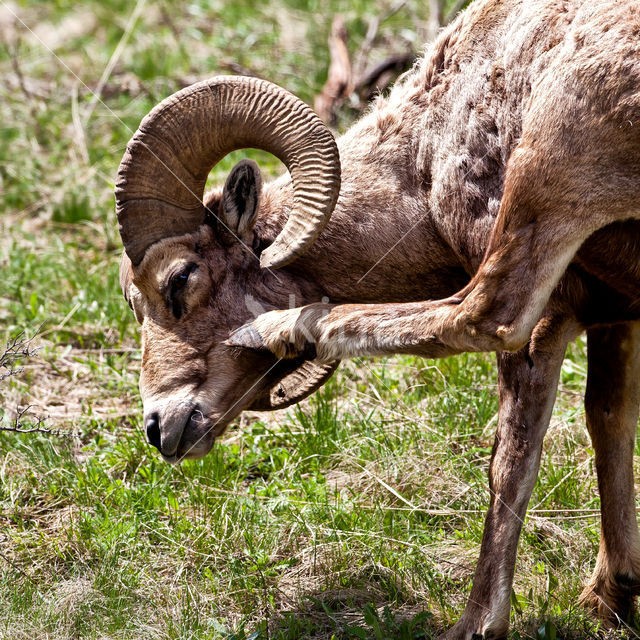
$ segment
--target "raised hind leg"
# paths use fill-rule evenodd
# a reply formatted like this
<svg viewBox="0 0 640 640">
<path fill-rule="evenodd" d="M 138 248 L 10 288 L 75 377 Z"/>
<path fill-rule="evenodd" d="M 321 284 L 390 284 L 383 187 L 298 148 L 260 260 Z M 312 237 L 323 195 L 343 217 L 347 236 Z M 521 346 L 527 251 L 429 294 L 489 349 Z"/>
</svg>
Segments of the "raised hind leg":
<svg viewBox="0 0 640 640">
<path fill-rule="evenodd" d="M 469 285 L 448 301 L 362 305 L 318 305 L 260 315 L 249 327 L 241 328 L 231 339 L 232 344 L 266 349 L 281 357 L 298 355 L 311 345 L 320 357 L 328 360 L 401 352 L 436 357 L 467 351 L 517 350 L 526 344 L 553 291 L 583 242 L 597 230 L 617 221 L 640 217 L 640 128 L 632 123 L 640 120 L 640 93 L 624 93 L 624 111 L 611 108 L 616 99 L 598 83 L 591 83 L 588 71 L 579 67 L 568 49 L 535 84 L 522 116 L 522 141 L 511 151 L 506 168 L 501 204 L 482 263 Z M 381 228 L 392 223 L 389 211 L 379 211 Z M 630 83 L 631 66 L 616 70 Z M 414 203 L 419 214 L 426 200 L 418 197 Z M 464 216 L 469 212 L 450 211 L 439 216 Z M 424 262 L 428 265 L 430 246 L 424 246 Z M 348 196 L 338 203 L 349 212 Z M 459 231 L 470 234 L 472 240 L 473 228 Z"/>
<path fill-rule="evenodd" d="M 633 457 L 640 402 L 640 325 L 635 323 L 588 330 L 588 378 L 585 402 L 588 428 L 593 443 L 601 504 L 601 542 L 594 572 L 581 597 L 582 603 L 596 611 L 601 618 L 613 625 L 628 621 L 633 611 L 634 596 L 640 593 L 640 540 L 636 518 L 633 470 Z"/>
<path fill-rule="evenodd" d="M 263 314 L 230 336 L 229 344 L 270 351 L 279 358 L 311 353 L 322 359 L 333 360 L 359 356 L 408 353 L 430 357 L 442 357 L 466 351 L 517 350 L 525 344 L 557 284 L 582 243 L 595 231 L 617 220 L 640 216 L 640 181 L 619 183 L 614 176 L 603 174 L 599 166 L 559 165 L 566 157 L 554 158 L 523 145 L 512 154 L 505 184 L 505 191 L 486 255 L 477 273 L 467 287 L 451 298 L 438 301 L 378 304 L 313 304 L 305 307 Z M 584 183 L 588 178 L 595 194 L 581 199 Z"/>
</svg>

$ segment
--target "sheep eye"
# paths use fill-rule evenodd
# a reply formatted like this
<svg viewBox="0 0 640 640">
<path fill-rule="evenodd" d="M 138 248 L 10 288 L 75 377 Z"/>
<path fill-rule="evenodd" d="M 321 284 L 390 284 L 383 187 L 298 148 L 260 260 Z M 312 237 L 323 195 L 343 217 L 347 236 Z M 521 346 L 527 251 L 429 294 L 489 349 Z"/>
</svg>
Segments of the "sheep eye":
<svg viewBox="0 0 640 640">
<path fill-rule="evenodd" d="M 189 273 L 185 272 L 182 272 L 176 276 L 172 280 L 172 287 L 175 291 L 175 289 L 183 288 L 187 281 L 189 277 Z"/>
<path fill-rule="evenodd" d="M 194 263 L 189 263 L 179 272 L 170 277 L 168 291 L 168 302 L 171 308 L 173 314 L 178 320 L 181 316 L 183 311 L 183 295 L 184 289 L 192 272 L 197 269 L 197 265 Z"/>
</svg>

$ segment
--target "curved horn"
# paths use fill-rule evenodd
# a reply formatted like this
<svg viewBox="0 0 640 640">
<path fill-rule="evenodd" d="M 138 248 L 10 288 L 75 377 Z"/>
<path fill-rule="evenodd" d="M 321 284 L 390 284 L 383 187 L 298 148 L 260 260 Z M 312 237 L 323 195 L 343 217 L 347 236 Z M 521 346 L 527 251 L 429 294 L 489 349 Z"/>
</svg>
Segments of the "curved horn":
<svg viewBox="0 0 640 640">
<path fill-rule="evenodd" d="M 271 411 L 288 407 L 302 400 L 325 384 L 339 366 L 340 360 L 327 363 L 317 363 L 313 361 L 307 361 L 290 373 L 255 399 L 248 409 L 255 411 Z"/>
<path fill-rule="evenodd" d="M 127 253 L 134 265 L 139 265 L 149 245 L 165 237 L 193 232 L 205 220 L 205 210 L 202 200 L 207 177 L 212 167 L 228 153 L 239 148 L 260 148 L 278 157 L 289 170 L 293 185 L 293 206 L 287 222 L 273 243 L 261 254 L 261 266 L 277 268 L 286 265 L 309 248 L 328 221 L 337 200 L 340 184 L 340 163 L 336 143 L 330 131 L 306 104 L 282 88 L 263 80 L 245 77 L 220 76 L 195 84 L 174 94 L 155 107 L 143 120 L 128 146 L 119 168 L 115 191 L 120 233 Z"/>
</svg>

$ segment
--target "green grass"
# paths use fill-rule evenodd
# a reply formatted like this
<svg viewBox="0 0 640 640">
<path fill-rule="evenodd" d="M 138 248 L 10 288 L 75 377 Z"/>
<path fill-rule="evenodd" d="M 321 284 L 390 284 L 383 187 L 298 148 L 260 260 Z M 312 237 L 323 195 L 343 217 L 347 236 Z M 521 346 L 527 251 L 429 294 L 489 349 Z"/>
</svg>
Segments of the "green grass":
<svg viewBox="0 0 640 640">
<path fill-rule="evenodd" d="M 123 35 L 133 4 L 121 1 L 57 2 L 12 4 L 23 23 L 10 20 L 0 50 L 1 94 L 0 339 L 40 328 L 38 355 L 24 359 L 22 373 L 0 382 L 0 420 L 10 421 L 16 407 L 33 404 L 32 415 L 71 436 L 0 434 L 0 638 L 165 639 L 432 638 L 460 615 L 468 592 L 488 502 L 486 475 L 497 411 L 494 358 L 469 354 L 435 363 L 407 357 L 348 362 L 323 390 L 300 406 L 277 414 L 247 414 L 237 421 L 207 458 L 175 468 L 165 465 L 144 441 L 137 385 L 139 357 L 136 322 L 120 294 L 117 275 L 120 250 L 113 200 L 113 178 L 127 142 L 142 117 L 157 101 L 189 82 L 241 66 L 281 84 L 311 102 L 326 78 L 326 38 L 333 12 L 344 13 L 353 54 L 358 51 L 379 4 L 371 0 L 276 0 L 258 7 L 247 1 L 148 2 L 103 88 L 103 101 L 92 104 L 92 93 Z M 577 596 L 594 563 L 599 535 L 597 490 L 581 401 L 585 378 L 585 348 L 582 340 L 570 349 L 529 517 L 524 526 L 514 587 L 513 638 L 594 637 L 598 626 L 575 607 Z M 412 0 L 381 25 L 369 63 L 410 47 L 420 49 L 426 5 Z M 267 154 L 251 152 L 267 174 L 277 174 L 281 165 Z M 236 152 L 219 164 L 210 180 L 219 182 L 242 154 Z M 349 106 L 338 119 L 342 129 L 354 115 Z"/>
</svg>

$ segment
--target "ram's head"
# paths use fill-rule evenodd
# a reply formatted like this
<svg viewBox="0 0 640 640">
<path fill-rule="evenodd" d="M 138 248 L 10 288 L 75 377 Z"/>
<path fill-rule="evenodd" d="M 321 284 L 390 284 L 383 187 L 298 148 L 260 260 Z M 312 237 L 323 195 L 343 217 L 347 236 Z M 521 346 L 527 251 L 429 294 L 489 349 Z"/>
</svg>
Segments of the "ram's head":
<svg viewBox="0 0 640 640">
<path fill-rule="evenodd" d="M 211 449 L 215 438 L 242 409 L 267 410 L 285 407 L 309 395 L 330 377 L 338 363 L 324 364 L 301 360 L 277 361 L 270 355 L 226 346 L 227 335 L 262 310 L 287 306 L 291 294 L 299 304 L 321 294 L 310 281 L 300 279 L 287 269 L 275 271 L 293 261 L 311 245 L 327 223 L 339 195 L 340 167 L 336 144 L 330 132 L 304 103 L 276 85 L 252 78 L 218 77 L 186 88 L 160 103 L 144 120 L 130 142 L 120 166 L 116 187 L 117 213 L 125 251 L 121 265 L 121 287 L 141 326 L 142 346 L 141 392 L 144 405 L 144 422 L 149 440 L 170 461 L 201 457 Z M 210 169 L 228 153 L 238 148 L 260 148 L 282 159 L 291 175 L 263 188 L 258 167 L 251 161 L 241 161 L 231 172 L 223 188 L 202 196 Z"/>
</svg>

